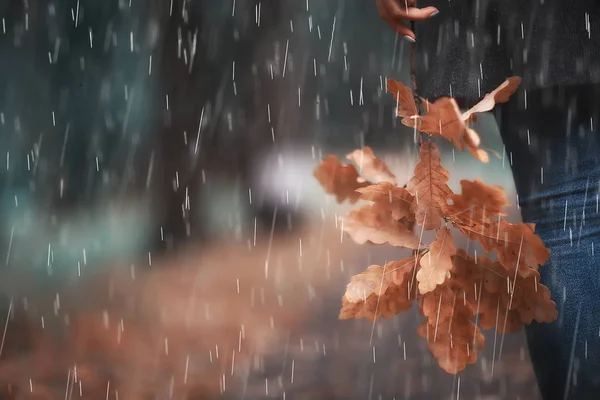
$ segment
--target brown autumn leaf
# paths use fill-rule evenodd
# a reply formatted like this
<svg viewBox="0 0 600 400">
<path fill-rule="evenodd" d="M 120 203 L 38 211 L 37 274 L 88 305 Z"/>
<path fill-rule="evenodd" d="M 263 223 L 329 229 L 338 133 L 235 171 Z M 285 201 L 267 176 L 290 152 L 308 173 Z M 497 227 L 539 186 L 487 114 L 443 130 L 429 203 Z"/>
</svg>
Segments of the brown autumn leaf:
<svg viewBox="0 0 600 400">
<path fill-rule="evenodd" d="M 373 202 L 378 204 L 390 211 L 393 219 L 398 220 L 406 218 L 410 221 L 414 221 L 414 215 L 410 208 L 415 198 L 405 189 L 397 186 L 385 181 L 383 181 L 377 184 L 358 189 L 357 192 L 360 193 L 360 199 Z"/>
<path fill-rule="evenodd" d="M 397 261 L 393 261 L 386 264 L 385 268 L 387 274 L 391 275 L 392 282 L 397 286 L 401 286 L 407 284 L 412 287 L 414 282 L 415 276 L 415 268 L 418 264 L 419 259 L 420 255 L 413 255 Z"/>
<path fill-rule="evenodd" d="M 432 103 L 427 103 L 427 113 L 421 117 L 421 122 L 419 128 L 420 131 L 430 134 L 438 135 L 452 142 L 458 150 L 463 150 L 463 145 L 462 141 L 463 133 L 466 127 L 465 123 L 462 119 L 460 109 L 455 99 L 446 97 L 442 97 Z"/>
<path fill-rule="evenodd" d="M 421 118 L 420 131 L 433 135 L 438 135 L 452 142 L 457 149 L 462 150 L 466 147 L 469 152 L 476 158 L 485 163 L 489 162 L 489 156 L 486 151 L 479 149 L 480 139 L 477 133 L 466 125 L 475 121 L 477 116 L 471 114 L 467 119 L 463 119 L 459 106 L 453 98 L 444 97 L 437 100 L 433 103 L 427 103 L 428 111 L 426 115 Z"/>
<path fill-rule="evenodd" d="M 493 262 L 486 257 L 480 257 L 476 259 L 468 255 L 461 248 L 453 258 L 452 280 L 454 289 L 464 291 L 465 300 L 478 312 L 480 325 L 484 329 L 496 328 L 499 333 L 519 331 L 523 323 L 529 324 L 533 321 L 549 323 L 554 321 L 557 317 L 556 304 L 551 300 L 549 289 L 539 282 L 539 273 L 535 271 L 525 278 L 507 269 L 499 262 Z"/>
<path fill-rule="evenodd" d="M 476 113 L 480 113 L 490 111 L 494 108 L 496 104 L 507 102 L 511 96 L 515 93 L 521 82 L 521 77 L 511 77 L 506 80 L 497 88 L 493 91 L 485 95 L 483 99 L 469 110 L 462 115 L 462 119 L 465 121 L 467 120 Z"/>
<path fill-rule="evenodd" d="M 413 210 L 415 214 L 417 223 L 422 224 L 425 230 L 438 229 L 441 225 L 441 219 L 444 213 L 443 210 L 447 204 L 446 199 L 453 193 L 447 184 L 450 174 L 441 164 L 440 153 L 436 146 L 432 143 L 428 141 L 422 144 L 420 150 L 420 160 L 415 167 L 414 176 L 408 183 L 407 188 L 410 193 L 416 198 L 413 204 Z"/>
<path fill-rule="evenodd" d="M 480 327 L 484 330 L 496 329 L 497 332 L 502 334 L 507 333 L 514 333 L 520 331 L 523 325 L 517 311 L 509 309 L 509 303 L 501 296 L 497 293 L 481 292 L 478 303 L 479 309 L 478 322 Z"/>
<path fill-rule="evenodd" d="M 555 302 L 551 300 L 551 294 L 549 288 L 539 282 L 540 276 L 539 271 L 532 271 L 528 277 L 517 276 L 513 283 L 512 304 L 511 309 L 516 309 L 523 323 L 529 324 L 533 321 L 548 323 L 554 322 L 558 316 Z"/>
<path fill-rule="evenodd" d="M 505 267 L 499 262 L 493 262 L 484 258 L 484 264 L 486 268 L 486 279 L 484 283 L 484 288 L 487 292 L 497 294 L 510 311 L 515 311 L 520 322 L 528 324 L 534 321 L 546 323 L 550 323 L 555 321 L 557 317 L 556 304 L 551 298 L 549 289 L 544 285 L 540 283 L 540 275 L 538 271 L 532 270 L 526 278 L 518 274 L 515 275 L 514 271 L 506 271 Z M 498 282 L 493 282 L 492 276 L 498 277 Z M 473 258 L 469 261 L 473 262 Z"/>
<path fill-rule="evenodd" d="M 391 79 L 387 79 L 387 92 L 393 95 L 397 103 L 397 116 L 402 117 L 405 125 L 412 127 L 414 127 L 414 122 L 419 114 L 412 90 L 398 81 Z"/>
<path fill-rule="evenodd" d="M 507 215 L 504 208 L 510 205 L 506 197 L 504 190 L 499 186 L 487 185 L 477 178 L 475 181 L 461 180 L 461 194 L 452 194 L 448 199 L 453 203 L 445 208 L 446 217 L 454 222 L 471 226 L 479 225 L 491 220 L 492 217 Z"/>
<path fill-rule="evenodd" d="M 436 239 L 429 247 L 429 253 L 420 258 L 420 263 L 421 267 L 416 276 L 419 283 L 419 292 L 422 294 L 428 293 L 435 290 L 436 286 L 443 284 L 446 279 L 449 275 L 453 265 L 452 256 L 456 254 L 456 249 L 454 245 L 454 241 L 448 228 L 443 227 L 437 231 Z"/>
<path fill-rule="evenodd" d="M 395 176 L 388 167 L 382 160 L 375 156 L 371 148 L 366 146 L 362 149 L 357 149 L 346 156 L 348 160 L 353 161 L 359 168 L 363 175 L 375 182 L 383 181 L 387 181 L 395 185 L 398 183 Z"/>
<path fill-rule="evenodd" d="M 496 251 L 499 261 L 507 271 L 513 271 L 517 268 L 520 275 L 527 278 L 531 273 L 547 262 L 550 256 L 550 251 L 536 234 L 530 224 L 512 224 L 503 219 L 496 221 L 491 221 L 469 226 L 452 221 L 455 227 L 457 228 L 471 240 L 476 240 L 481 243 L 486 252 Z"/>
<path fill-rule="evenodd" d="M 477 132 L 473 129 L 467 127 L 463 137 L 463 141 L 468 152 L 475 158 L 483 163 L 489 163 L 489 157 L 488 152 L 479 148 L 480 142 L 480 138 Z"/>
<path fill-rule="evenodd" d="M 365 318 L 373 322 L 379 317 L 390 318 L 399 313 L 410 309 L 413 300 L 416 296 L 416 286 L 414 282 L 414 271 L 417 260 L 414 256 L 405 259 L 388 263 L 384 267 L 376 266 L 371 266 L 364 272 L 353 277 L 342 299 L 342 308 L 338 319 L 356 319 Z M 366 290 L 364 296 L 359 294 L 362 289 Z"/>
<path fill-rule="evenodd" d="M 341 203 L 347 200 L 352 203 L 356 203 L 360 196 L 356 191 L 357 189 L 368 186 L 370 182 L 359 181 L 360 177 L 355 167 L 349 164 L 342 164 L 337 156 L 333 155 L 328 155 L 319 165 L 314 171 L 314 175 L 324 189 L 326 193 L 335 195 L 338 203 Z"/>
<path fill-rule="evenodd" d="M 386 275 L 383 267 L 376 265 L 372 265 L 363 272 L 352 277 L 350 282 L 347 286 L 345 296 L 350 302 L 355 303 L 365 299 L 372 294 L 380 295 L 386 292 L 391 282 L 391 275 Z"/>
<path fill-rule="evenodd" d="M 477 351 L 484 346 L 484 338 L 479 328 L 472 320 L 476 313 L 470 304 L 465 302 L 449 286 L 437 286 L 435 290 L 420 297 L 419 301 L 421 312 L 427 320 L 418 328 L 419 335 L 427 339 L 428 347 L 438 362 L 439 366 L 449 373 L 455 374 L 465 369 L 466 365 L 473 364 L 477 361 Z"/>
<path fill-rule="evenodd" d="M 391 211 L 376 203 L 371 205 L 366 205 L 357 210 L 352 211 L 347 217 L 342 218 L 343 230 L 350 235 L 356 243 L 361 244 L 368 242 L 376 244 L 382 244 L 387 243 L 393 246 L 404 247 L 414 249 L 419 248 L 420 244 L 419 238 L 400 221 L 396 221 L 392 218 Z"/>
<path fill-rule="evenodd" d="M 535 233 L 535 225 L 529 224 L 512 224 L 503 219 L 497 218 L 507 214 L 502 210 L 509 204 L 502 188 L 498 186 L 489 186 L 478 180 L 473 182 L 462 180 L 461 184 L 462 190 L 461 194 L 455 194 L 448 197 L 452 204 L 445 207 L 446 217 L 451 223 L 470 239 L 479 241 L 486 252 L 496 251 L 500 262 L 509 271 L 513 270 L 518 266 L 520 275 L 527 277 L 531 269 L 536 270 L 540 265 L 544 265 L 550 256 L 550 251 Z"/>
<path fill-rule="evenodd" d="M 413 296 L 408 292 L 408 286 L 402 287 L 393 285 L 388 288 L 385 294 L 378 296 L 374 294 L 366 298 L 366 300 L 355 303 L 351 302 L 344 296 L 342 299 L 342 306 L 339 316 L 339 320 L 352 319 L 359 319 L 364 318 L 372 322 L 380 317 L 387 318 L 391 318 L 399 313 L 410 309 Z"/>
<path fill-rule="evenodd" d="M 496 328 L 499 333 L 520 331 L 522 325 L 518 313 L 508 309 L 509 305 L 500 294 L 502 290 L 506 291 L 507 285 L 507 279 L 506 270 L 499 274 L 492 261 L 485 257 L 472 258 L 463 249 L 459 249 L 453 258 L 452 281 L 451 287 L 456 291 L 463 293 L 464 302 L 468 302 L 478 315 L 477 321 L 482 329 L 487 330 Z"/>
<path fill-rule="evenodd" d="M 495 90 L 488 94 L 476 105 L 464 113 L 461 112 L 456 101 L 452 98 L 444 97 L 439 99 L 432 103 L 426 103 L 427 109 L 427 113 L 422 117 L 419 126 L 420 131 L 433 135 L 438 135 L 450 141 L 460 150 L 466 149 L 476 158 L 485 163 L 489 163 L 489 156 L 486 151 L 479 148 L 480 142 L 480 138 L 476 131 L 468 127 L 470 123 L 475 122 L 477 113 L 486 112 L 492 110 L 497 103 L 502 103 L 508 101 L 509 97 L 515 92 L 521 82 L 521 78 L 517 77 L 509 78 Z"/>
</svg>

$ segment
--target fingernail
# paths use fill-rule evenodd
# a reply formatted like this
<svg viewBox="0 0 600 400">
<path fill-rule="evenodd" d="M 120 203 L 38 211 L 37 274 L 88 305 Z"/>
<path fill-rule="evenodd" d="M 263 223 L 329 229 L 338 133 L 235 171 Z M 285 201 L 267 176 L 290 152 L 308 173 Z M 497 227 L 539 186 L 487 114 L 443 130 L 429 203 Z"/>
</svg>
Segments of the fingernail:
<svg viewBox="0 0 600 400">
<path fill-rule="evenodd" d="M 411 43 L 415 43 L 416 41 L 415 39 L 410 36 L 406 35 L 405 37 L 404 35 L 404 39 L 405 39 Z"/>
<path fill-rule="evenodd" d="M 429 18 L 433 17 L 439 14 L 439 10 L 437 11 L 436 11 L 431 14 L 430 14 Z"/>
</svg>

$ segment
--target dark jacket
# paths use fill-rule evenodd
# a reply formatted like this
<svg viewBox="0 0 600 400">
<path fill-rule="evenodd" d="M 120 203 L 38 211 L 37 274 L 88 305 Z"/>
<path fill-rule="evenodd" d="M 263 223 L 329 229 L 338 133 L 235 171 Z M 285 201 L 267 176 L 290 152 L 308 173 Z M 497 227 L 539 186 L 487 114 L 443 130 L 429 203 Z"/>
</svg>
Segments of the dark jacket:
<svg viewBox="0 0 600 400">
<path fill-rule="evenodd" d="M 440 10 L 440 14 L 427 21 L 417 24 L 418 55 L 416 64 L 420 95 L 429 98 L 451 95 L 458 98 L 476 98 L 492 90 L 508 76 L 517 75 L 523 77 L 523 86 L 529 89 L 560 85 L 600 82 L 600 0 L 420 0 L 419 7 L 434 5 Z"/>
</svg>

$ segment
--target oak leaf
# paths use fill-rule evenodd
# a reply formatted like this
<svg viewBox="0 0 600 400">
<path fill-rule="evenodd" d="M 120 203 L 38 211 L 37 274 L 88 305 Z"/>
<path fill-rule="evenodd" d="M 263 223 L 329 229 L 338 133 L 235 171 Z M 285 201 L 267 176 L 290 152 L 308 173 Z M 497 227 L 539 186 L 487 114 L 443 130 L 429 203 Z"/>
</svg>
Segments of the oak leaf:
<svg viewBox="0 0 600 400">
<path fill-rule="evenodd" d="M 485 184 L 481 180 L 477 179 L 475 181 L 461 180 L 461 193 L 449 195 L 449 200 L 453 203 L 445 208 L 446 216 L 455 223 L 471 226 L 479 225 L 489 221 L 494 217 L 507 215 L 504 209 L 510 204 L 507 199 L 504 190 L 499 186 L 493 186 Z"/>
<path fill-rule="evenodd" d="M 508 278 L 505 271 L 498 271 L 497 266 L 489 259 L 485 257 L 472 258 L 464 250 L 459 249 L 453 259 L 452 286 L 454 290 L 463 293 L 464 302 L 468 303 L 478 314 L 477 321 L 482 329 L 486 330 L 496 328 L 499 333 L 515 332 L 521 329 L 522 325 L 518 313 L 514 310 L 509 310 L 507 301 L 501 296 L 502 290 L 506 291 Z"/>
<path fill-rule="evenodd" d="M 410 309 L 413 300 L 416 296 L 416 286 L 414 282 L 415 266 L 418 260 L 414 257 L 410 257 L 403 260 L 391 262 L 382 267 L 375 265 L 370 267 L 364 272 L 352 277 L 345 294 L 342 299 L 342 308 L 338 319 L 365 318 L 373 322 L 379 317 L 390 318 L 399 313 Z"/>
<path fill-rule="evenodd" d="M 387 92 L 393 95 L 397 103 L 397 108 L 396 115 L 403 118 L 402 123 L 413 128 L 418 117 L 418 111 L 412 90 L 401 83 L 392 79 L 387 79 Z"/>
<path fill-rule="evenodd" d="M 363 188 L 357 189 L 357 192 L 360 193 L 360 199 L 373 202 L 378 204 L 390 211 L 393 219 L 398 220 L 405 218 L 414 222 L 414 215 L 410 208 L 415 198 L 404 188 L 398 187 L 386 181 L 383 181 L 375 185 L 371 185 Z"/>
<path fill-rule="evenodd" d="M 466 365 L 473 364 L 477 361 L 477 351 L 484 346 L 484 338 L 479 328 L 472 320 L 476 313 L 469 303 L 464 303 L 460 297 L 448 286 L 438 286 L 435 290 L 420 297 L 420 309 L 426 320 L 418 330 L 419 335 L 427 339 L 428 347 L 442 368 L 449 373 L 455 374 L 465 369 Z"/>
<path fill-rule="evenodd" d="M 481 328 L 484 330 L 496 329 L 497 332 L 502 334 L 507 333 L 514 333 L 520 331 L 523 325 L 517 310 L 513 310 L 509 309 L 509 305 L 502 296 L 497 293 L 482 292 L 478 303 L 479 309 L 478 321 Z"/>
<path fill-rule="evenodd" d="M 444 213 L 443 210 L 447 205 L 447 198 L 453 193 L 447 184 L 450 174 L 441 164 L 440 153 L 436 146 L 430 142 L 425 142 L 421 145 L 420 152 L 420 160 L 415 167 L 414 172 L 414 176 L 408 183 L 407 187 L 409 192 L 416 197 L 413 207 L 417 222 L 423 226 L 425 230 L 438 229 L 441 225 L 441 219 Z"/>
<path fill-rule="evenodd" d="M 383 181 L 387 181 L 395 185 L 398 183 L 395 176 L 388 167 L 382 160 L 375 156 L 371 148 L 366 146 L 362 149 L 357 149 L 347 155 L 347 159 L 358 165 L 360 170 L 363 175 L 375 182 Z"/>
<path fill-rule="evenodd" d="M 505 268 L 498 262 L 485 261 L 487 278 L 483 285 L 486 292 L 498 294 L 501 300 L 510 311 L 515 311 L 520 322 L 528 324 L 534 321 L 546 323 L 552 322 L 557 319 L 556 303 L 551 298 L 549 289 L 544 285 L 540 283 L 540 276 L 539 272 L 534 270 L 529 273 L 527 278 L 513 272 L 506 273 Z M 491 276 L 494 275 L 499 277 L 500 285 L 492 281 Z"/>
<path fill-rule="evenodd" d="M 355 190 L 369 185 L 369 182 L 359 181 L 360 177 L 355 167 L 349 164 L 342 164 L 337 156 L 333 155 L 328 155 L 319 165 L 314 172 L 315 177 L 323 187 L 326 193 L 335 195 L 338 203 L 341 203 L 347 200 L 352 203 L 356 203 L 360 196 Z"/>
<path fill-rule="evenodd" d="M 452 272 L 454 283 L 459 282 L 465 290 L 465 298 L 468 302 L 479 314 L 479 323 L 483 329 L 490 329 L 495 327 L 499 333 L 519 331 L 523 323 L 529 324 L 533 321 L 549 323 L 554 321 L 557 317 L 556 305 L 551 299 L 549 289 L 539 282 L 539 275 L 538 271 L 532 271 L 529 276 L 525 278 L 507 269 L 499 262 L 493 262 L 486 257 L 472 258 L 461 248 L 453 258 L 454 266 Z"/>
<path fill-rule="evenodd" d="M 362 301 L 355 303 L 351 302 L 344 296 L 342 299 L 342 307 L 339 315 L 339 319 L 358 319 L 365 318 L 372 322 L 380 317 L 387 318 L 391 318 L 399 313 L 410 309 L 411 303 L 410 299 L 414 297 L 409 294 L 407 287 L 394 286 L 388 287 L 386 292 L 380 296 L 374 294 Z"/>
<path fill-rule="evenodd" d="M 462 138 L 466 125 L 462 119 L 460 109 L 455 99 L 446 97 L 442 97 L 432 103 L 427 102 L 426 107 L 427 111 L 425 115 L 421 117 L 421 122 L 419 128 L 420 131 L 441 136 L 454 144 L 459 150 L 463 150 Z"/>
<path fill-rule="evenodd" d="M 459 224 L 453 224 L 457 228 L 471 240 L 476 240 L 481 243 L 484 250 L 488 253 L 495 250 L 499 261 L 507 271 L 514 271 L 518 268 L 518 273 L 525 278 L 538 269 L 540 265 L 544 265 L 548 260 L 550 256 L 550 250 L 545 246 L 540 237 L 535 234 L 534 229 L 530 224 L 512 224 L 503 219 L 496 221 L 487 222 L 470 226 Z"/>
<path fill-rule="evenodd" d="M 453 265 L 452 256 L 456 254 L 456 249 L 454 245 L 454 241 L 448 228 L 444 227 L 437 231 L 436 239 L 429 247 L 429 252 L 420 259 L 420 263 L 421 267 L 416 276 L 419 283 L 419 293 L 424 294 L 433 291 L 439 285 L 443 284 L 446 279 L 450 274 Z"/>
<path fill-rule="evenodd" d="M 438 135 L 450 141 L 460 150 L 466 149 L 476 158 L 485 163 L 489 163 L 489 156 L 486 151 L 479 148 L 480 142 L 480 138 L 476 131 L 467 126 L 476 120 L 476 114 L 492 110 L 497 103 L 507 102 L 509 98 L 516 90 L 522 80 L 518 77 L 509 78 L 495 90 L 488 94 L 478 103 L 473 107 L 462 114 L 456 101 L 452 98 L 445 97 L 437 99 L 434 103 L 425 102 L 427 111 L 426 115 L 423 116 L 418 127 L 420 131 L 425 132 L 431 135 Z"/>
<path fill-rule="evenodd" d="M 475 158 L 483 163 L 489 163 L 489 157 L 488 152 L 479 148 L 480 142 L 480 138 L 477 132 L 472 129 L 467 127 L 464 134 L 463 141 L 468 152 Z"/>
<path fill-rule="evenodd" d="M 536 270 L 540 265 L 544 265 L 549 258 L 550 252 L 535 233 L 535 224 L 512 224 L 501 218 L 506 215 L 504 208 L 509 204 L 502 188 L 498 186 L 489 186 L 478 180 L 472 182 L 464 180 L 461 183 L 462 190 L 461 194 L 454 194 L 448 197 L 452 203 L 445 208 L 445 216 L 457 228 L 470 239 L 479 241 L 486 252 L 497 251 L 498 259 L 507 270 L 514 270 L 518 264 L 519 273 L 523 276 L 528 276 L 530 270 Z"/>
<path fill-rule="evenodd" d="M 415 256 L 410 256 L 400 260 L 387 263 L 385 267 L 386 271 L 391 277 L 392 281 L 395 285 L 400 286 L 407 284 L 411 286 L 416 286 L 412 284 L 415 278 L 415 268 L 418 264 L 420 258 L 419 254 Z"/>
<path fill-rule="evenodd" d="M 528 277 L 522 277 L 518 275 L 512 284 L 512 295 L 511 309 L 516 309 L 523 323 L 528 324 L 534 321 L 545 323 L 550 323 L 555 321 L 558 315 L 555 302 L 552 301 L 550 291 L 546 286 L 540 283 L 540 275 L 538 271 L 532 271 Z"/>
<path fill-rule="evenodd" d="M 393 219 L 390 212 L 382 206 L 378 204 L 366 205 L 357 210 L 352 211 L 348 216 L 342 219 L 342 227 L 345 232 L 349 234 L 356 243 L 361 244 L 368 242 L 376 244 L 382 244 L 387 243 L 393 246 L 404 247 L 414 249 L 419 248 L 420 244 L 419 238 L 401 222 Z"/>
<path fill-rule="evenodd" d="M 466 147 L 469 152 L 476 158 L 485 163 L 489 162 L 489 157 L 486 151 L 479 149 L 480 139 L 476 131 L 468 127 L 469 123 L 475 122 L 477 116 L 471 115 L 464 120 L 459 107 L 455 99 L 445 97 L 437 100 L 433 103 L 426 103 L 428 110 L 427 114 L 421 118 L 420 131 L 433 135 L 438 135 L 452 142 L 457 149 L 462 150 Z"/>
<path fill-rule="evenodd" d="M 352 277 L 350 282 L 347 286 L 345 296 L 350 302 L 355 303 L 365 299 L 372 294 L 380 295 L 385 293 L 391 282 L 391 276 L 385 274 L 384 268 L 377 265 L 372 265 L 363 272 Z"/>
<path fill-rule="evenodd" d="M 511 77 L 506 80 L 498 87 L 493 91 L 485 95 L 483 99 L 478 103 L 462 115 L 462 120 L 467 120 L 476 113 L 480 113 L 490 111 L 494 108 L 496 104 L 507 102 L 511 96 L 515 93 L 521 82 L 521 77 Z"/>
</svg>

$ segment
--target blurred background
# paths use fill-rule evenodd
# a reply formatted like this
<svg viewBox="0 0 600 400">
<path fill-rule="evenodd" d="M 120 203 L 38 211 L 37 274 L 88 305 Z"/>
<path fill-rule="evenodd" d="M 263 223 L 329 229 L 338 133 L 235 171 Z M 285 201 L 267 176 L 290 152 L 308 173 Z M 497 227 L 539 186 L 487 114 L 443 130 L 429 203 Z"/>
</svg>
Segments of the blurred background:
<svg viewBox="0 0 600 400">
<path fill-rule="evenodd" d="M 0 351 L 0 387 L 2 398 L 179 399 L 243 398 L 324 399 L 536 399 L 537 394 L 523 333 L 505 336 L 489 333 L 477 364 L 454 377 L 439 368 L 416 331 L 422 320 L 416 308 L 389 321 L 337 321 L 342 296 L 351 276 L 370 266 L 409 255 L 401 249 L 354 244 L 340 234 L 335 218 L 350 210 L 325 194 L 312 174 L 321 158 L 332 152 L 340 157 L 367 144 L 387 162 L 401 183 L 409 180 L 417 157 L 413 134 L 394 117 L 395 102 L 384 90 L 387 76 L 409 83 L 409 45 L 380 21 L 373 1 L 181 0 L 28 0 L 0 2 L 0 154 L 6 159 L 0 171 L 1 309 L 6 317 Z M 510 200 L 515 200 L 511 171 L 492 115 L 484 115 L 476 125 L 484 147 L 498 154 L 486 166 L 440 142 L 444 165 L 452 174 L 451 187 L 458 189 L 460 180 L 477 178 L 505 187 Z"/>
</svg>

